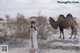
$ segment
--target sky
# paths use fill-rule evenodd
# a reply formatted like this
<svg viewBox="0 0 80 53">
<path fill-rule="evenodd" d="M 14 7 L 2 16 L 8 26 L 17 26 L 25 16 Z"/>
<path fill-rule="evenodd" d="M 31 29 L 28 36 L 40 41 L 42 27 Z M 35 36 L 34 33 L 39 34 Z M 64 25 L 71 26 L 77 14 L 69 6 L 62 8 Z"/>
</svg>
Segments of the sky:
<svg viewBox="0 0 80 53">
<path fill-rule="evenodd" d="M 72 17 L 80 18 L 80 3 L 77 4 L 61 4 L 56 2 L 59 1 L 79 1 L 80 2 L 80 0 L 0 0 L 0 17 L 3 17 L 4 19 L 5 15 L 9 15 L 14 18 L 17 14 L 18 13 L 19 13 L 27 17 L 34 16 L 38 16 L 38 15 L 40 11 L 42 16 L 43 15 L 47 17 L 52 16 L 52 17 L 56 17 L 60 15 L 61 14 L 65 15 L 65 16 L 69 13 L 70 13 L 74 16 Z"/>
</svg>

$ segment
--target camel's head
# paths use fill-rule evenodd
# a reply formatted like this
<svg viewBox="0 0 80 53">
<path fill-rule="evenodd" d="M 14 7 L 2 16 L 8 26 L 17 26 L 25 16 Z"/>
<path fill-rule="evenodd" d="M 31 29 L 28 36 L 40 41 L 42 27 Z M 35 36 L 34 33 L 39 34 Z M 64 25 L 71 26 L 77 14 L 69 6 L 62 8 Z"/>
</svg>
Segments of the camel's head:
<svg viewBox="0 0 80 53">
<path fill-rule="evenodd" d="M 57 25 L 55 20 L 51 17 L 49 17 L 50 25 L 55 29 L 57 29 Z"/>
<path fill-rule="evenodd" d="M 49 21 L 51 21 L 55 22 L 55 20 L 51 17 L 49 17 Z"/>
<path fill-rule="evenodd" d="M 52 20 L 52 17 L 49 17 L 49 21 Z"/>
</svg>

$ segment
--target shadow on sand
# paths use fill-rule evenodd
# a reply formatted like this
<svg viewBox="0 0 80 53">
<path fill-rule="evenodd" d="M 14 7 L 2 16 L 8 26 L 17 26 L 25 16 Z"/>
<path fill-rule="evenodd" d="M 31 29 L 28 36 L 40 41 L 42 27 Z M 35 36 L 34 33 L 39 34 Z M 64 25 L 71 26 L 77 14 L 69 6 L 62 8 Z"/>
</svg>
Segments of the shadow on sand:
<svg viewBox="0 0 80 53">
<path fill-rule="evenodd" d="M 76 44 L 80 43 L 79 40 L 80 39 L 54 39 L 47 42 L 49 43 L 53 43 L 58 42 L 66 44 L 71 43 L 72 44 Z"/>
</svg>

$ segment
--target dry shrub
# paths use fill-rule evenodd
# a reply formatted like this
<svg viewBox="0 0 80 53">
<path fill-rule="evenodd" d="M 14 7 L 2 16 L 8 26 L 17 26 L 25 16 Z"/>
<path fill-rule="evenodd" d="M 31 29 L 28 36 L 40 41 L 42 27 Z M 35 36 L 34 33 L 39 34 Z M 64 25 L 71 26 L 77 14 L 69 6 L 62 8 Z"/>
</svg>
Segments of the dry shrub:
<svg viewBox="0 0 80 53">
<path fill-rule="evenodd" d="M 38 16 L 36 21 L 37 21 L 38 32 L 39 34 L 39 38 L 46 39 L 47 39 L 47 35 L 45 35 L 45 28 L 47 21 L 46 17 L 42 16 Z"/>
<path fill-rule="evenodd" d="M 32 22 L 28 20 L 30 19 L 26 19 L 24 15 L 18 13 L 15 19 L 13 20 L 11 17 L 7 16 L 6 15 L 7 21 L 7 23 L 8 27 L 6 27 L 10 29 L 10 33 L 11 37 L 17 37 L 22 38 L 20 37 L 25 38 L 26 36 L 26 39 L 29 35 L 28 30 L 29 32 L 30 22 Z M 48 29 L 46 32 L 47 20 L 45 16 L 39 16 L 35 18 L 37 19 L 36 20 L 38 31 L 39 36 L 38 37 L 43 39 L 47 39 L 48 33 Z M 9 32 L 9 31 L 8 30 L 8 32 Z"/>
<path fill-rule="evenodd" d="M 28 37 L 29 34 L 27 33 L 28 29 L 30 23 L 29 23 L 28 19 L 26 19 L 24 15 L 18 13 L 15 19 L 12 19 L 10 16 L 6 15 L 7 25 L 6 29 L 7 28 L 6 32 L 7 30 L 7 34 L 9 32 L 11 33 L 6 35 L 9 35 L 13 37 L 22 37 L 22 39 L 24 35 L 24 37 Z M 9 30 L 8 31 L 8 29 L 9 29 Z"/>
</svg>

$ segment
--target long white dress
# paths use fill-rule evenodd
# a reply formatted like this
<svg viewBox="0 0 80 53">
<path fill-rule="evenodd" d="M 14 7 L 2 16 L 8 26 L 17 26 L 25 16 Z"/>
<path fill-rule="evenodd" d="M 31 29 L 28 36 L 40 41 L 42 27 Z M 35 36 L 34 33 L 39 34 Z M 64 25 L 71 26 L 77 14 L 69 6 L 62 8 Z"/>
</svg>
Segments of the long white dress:
<svg viewBox="0 0 80 53">
<path fill-rule="evenodd" d="M 32 35 L 33 35 L 33 47 L 36 49 L 38 49 L 37 37 L 38 33 L 36 30 L 35 30 Z M 29 47 L 31 50 L 32 47 L 32 43 L 30 38 L 29 40 Z"/>
</svg>

